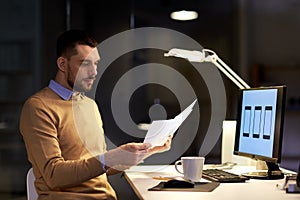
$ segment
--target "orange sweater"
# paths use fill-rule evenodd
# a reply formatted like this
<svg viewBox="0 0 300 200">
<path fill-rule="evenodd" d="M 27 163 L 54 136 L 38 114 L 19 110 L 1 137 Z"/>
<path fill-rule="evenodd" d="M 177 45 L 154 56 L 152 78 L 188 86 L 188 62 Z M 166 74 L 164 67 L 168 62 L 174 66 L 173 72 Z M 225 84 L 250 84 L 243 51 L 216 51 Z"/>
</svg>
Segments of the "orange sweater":
<svg viewBox="0 0 300 200">
<path fill-rule="evenodd" d="M 21 112 L 20 123 L 20 131 L 23 137 L 26 147 L 29 161 L 32 165 L 36 179 L 35 183 L 36 189 L 39 195 L 39 200 L 49 199 L 53 200 L 68 199 L 72 200 L 81 199 L 116 199 L 116 195 L 110 184 L 108 183 L 106 174 L 98 158 L 100 154 L 106 151 L 106 145 L 102 126 L 102 122 L 97 105 L 92 99 L 82 95 L 73 96 L 70 100 L 64 100 L 60 97 L 47 86 L 26 101 Z"/>
</svg>

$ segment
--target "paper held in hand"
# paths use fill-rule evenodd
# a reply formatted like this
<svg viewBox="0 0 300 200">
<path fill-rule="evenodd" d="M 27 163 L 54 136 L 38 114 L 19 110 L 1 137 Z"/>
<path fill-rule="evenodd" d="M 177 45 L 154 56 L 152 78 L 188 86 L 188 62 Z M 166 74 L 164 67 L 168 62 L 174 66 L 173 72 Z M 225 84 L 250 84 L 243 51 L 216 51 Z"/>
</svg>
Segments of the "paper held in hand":
<svg viewBox="0 0 300 200">
<path fill-rule="evenodd" d="M 195 99 L 189 106 L 178 115 L 175 118 L 166 120 L 155 120 L 151 123 L 144 140 L 144 143 L 150 143 L 152 147 L 157 146 L 162 146 L 167 140 L 170 135 L 174 134 L 177 129 L 178 129 L 185 119 L 189 116 L 193 109 L 193 107 L 197 101 L 197 99 Z"/>
</svg>

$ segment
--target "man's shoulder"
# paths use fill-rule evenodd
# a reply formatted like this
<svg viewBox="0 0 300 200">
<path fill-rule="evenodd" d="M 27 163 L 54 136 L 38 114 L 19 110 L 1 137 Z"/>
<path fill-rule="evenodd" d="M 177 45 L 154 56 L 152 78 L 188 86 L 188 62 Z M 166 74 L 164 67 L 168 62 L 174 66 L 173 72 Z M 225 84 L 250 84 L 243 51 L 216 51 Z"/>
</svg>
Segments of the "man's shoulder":
<svg viewBox="0 0 300 200">
<path fill-rule="evenodd" d="M 46 97 L 50 95 L 52 95 L 50 94 L 54 92 L 48 87 L 45 87 L 41 89 L 35 93 L 31 95 L 28 99 L 34 98 L 41 97 L 41 98 L 45 96 Z"/>
<path fill-rule="evenodd" d="M 49 87 L 45 87 L 43 88 L 35 93 L 35 94 L 32 95 L 27 99 L 25 103 L 30 103 L 37 104 L 38 102 L 42 103 L 43 102 L 53 102 L 54 99 L 58 99 L 58 97 Z"/>
</svg>

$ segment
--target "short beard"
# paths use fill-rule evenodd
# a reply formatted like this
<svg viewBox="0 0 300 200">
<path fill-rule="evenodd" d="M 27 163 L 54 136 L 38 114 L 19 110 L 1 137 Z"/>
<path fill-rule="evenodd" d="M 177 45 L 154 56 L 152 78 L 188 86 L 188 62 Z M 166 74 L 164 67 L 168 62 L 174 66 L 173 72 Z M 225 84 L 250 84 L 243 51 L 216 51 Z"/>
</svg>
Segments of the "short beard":
<svg viewBox="0 0 300 200">
<path fill-rule="evenodd" d="M 76 80 L 75 83 L 71 84 L 73 83 L 68 83 L 73 86 L 72 89 L 73 87 L 73 91 L 79 92 L 83 93 L 91 91 L 93 86 L 92 86 L 88 89 L 87 89 L 83 87 L 79 84 L 76 84 Z M 69 80 L 68 82 L 70 82 Z"/>
</svg>

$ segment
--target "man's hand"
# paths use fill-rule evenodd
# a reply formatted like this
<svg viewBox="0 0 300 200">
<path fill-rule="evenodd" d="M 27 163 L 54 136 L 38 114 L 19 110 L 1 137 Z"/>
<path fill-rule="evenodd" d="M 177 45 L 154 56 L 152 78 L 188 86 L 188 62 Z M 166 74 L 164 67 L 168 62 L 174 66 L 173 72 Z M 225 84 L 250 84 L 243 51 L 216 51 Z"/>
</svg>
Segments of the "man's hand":
<svg viewBox="0 0 300 200">
<path fill-rule="evenodd" d="M 123 171 L 142 162 L 143 162 L 143 160 L 152 155 L 156 153 L 161 153 L 169 150 L 171 147 L 172 136 L 170 136 L 164 145 L 160 146 L 156 146 L 152 148 L 150 144 L 148 143 L 128 143 L 120 146 L 105 153 L 104 154 L 104 158 L 106 167 L 114 174 L 116 172 Z"/>
<path fill-rule="evenodd" d="M 160 153 L 170 150 L 171 146 L 172 138 L 172 136 L 169 136 L 167 141 L 166 141 L 164 145 L 160 146 L 156 146 L 149 149 L 147 154 L 145 158 L 150 156 L 156 153 Z"/>
<path fill-rule="evenodd" d="M 107 168 L 113 168 L 113 169 L 118 171 L 122 171 L 138 164 L 149 154 L 150 148 L 150 144 L 142 143 L 129 143 L 120 146 L 105 153 L 104 156 L 105 164 Z"/>
</svg>

